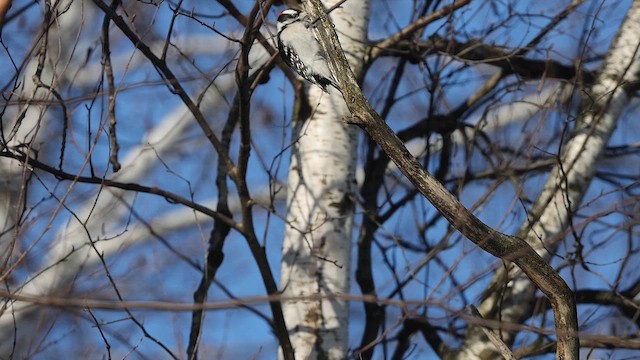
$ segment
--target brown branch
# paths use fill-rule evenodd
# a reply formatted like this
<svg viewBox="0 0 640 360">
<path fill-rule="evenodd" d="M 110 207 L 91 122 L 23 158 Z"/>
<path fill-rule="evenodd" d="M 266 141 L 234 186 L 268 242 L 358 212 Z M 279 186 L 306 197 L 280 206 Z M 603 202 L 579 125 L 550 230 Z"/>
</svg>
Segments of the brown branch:
<svg viewBox="0 0 640 360">
<path fill-rule="evenodd" d="M 380 47 L 381 42 L 371 45 L 380 49 L 379 56 L 385 56 L 402 57 L 414 62 L 421 60 L 430 55 L 437 54 L 445 54 L 465 63 L 480 63 L 495 66 L 504 71 L 505 75 L 514 74 L 526 79 L 533 79 L 550 78 L 568 80 L 574 79 L 578 73 L 574 65 L 566 65 L 554 60 L 539 60 L 525 58 L 518 49 L 511 50 L 482 43 L 482 41 L 473 39 L 466 42 L 443 38 L 435 35 L 426 41 L 416 42 L 408 40 L 402 40 L 390 46 Z M 595 78 L 595 72 L 582 70 L 579 74 L 585 83 L 590 84 Z"/>
<path fill-rule="evenodd" d="M 127 300 L 121 301 L 114 299 L 82 297 L 81 295 L 63 294 L 59 296 L 47 295 L 26 294 L 0 289 L 0 297 L 44 306 L 66 308 L 85 308 L 109 310 L 140 309 L 160 311 L 181 312 L 197 310 L 208 310 L 217 311 L 255 304 L 262 304 L 270 302 L 336 300 L 337 299 L 352 302 L 376 303 L 381 305 L 403 309 L 428 305 L 443 305 L 439 302 L 424 299 L 414 300 L 409 299 L 401 300 L 374 297 L 370 295 L 340 294 L 324 294 L 318 293 L 295 296 L 284 296 L 280 293 L 271 295 L 249 297 L 197 304 L 186 302 L 162 301 L 139 301 Z M 477 324 L 494 329 L 501 329 L 509 331 L 526 331 L 537 334 L 546 335 L 552 334 L 552 331 L 533 326 L 500 322 L 495 320 L 479 319 L 457 310 L 444 308 L 449 312 L 473 324 Z M 416 318 L 420 321 L 424 319 Z"/>
<path fill-rule="evenodd" d="M 363 199 L 364 216 L 357 244 L 358 248 L 357 267 L 355 275 L 356 280 L 363 294 L 377 296 L 376 288 L 372 266 L 372 244 L 374 236 L 380 225 L 378 210 L 378 193 L 384 182 L 384 174 L 390 159 L 383 153 L 375 157 L 377 147 L 372 140 L 368 138 L 368 147 L 367 160 L 365 164 L 365 178 L 360 192 Z M 363 334 L 357 354 L 363 360 L 372 359 L 374 347 L 367 347 L 377 338 L 379 330 L 385 318 L 385 308 L 377 304 L 369 303 L 364 303 L 365 317 L 365 322 Z M 401 60 L 395 72 L 382 113 L 384 117 L 391 111 L 406 61 Z M 391 209 L 390 213 L 394 213 L 397 209 Z"/>
<path fill-rule="evenodd" d="M 639 293 L 631 289 L 619 292 L 612 290 L 581 289 L 575 291 L 576 304 L 593 304 L 614 307 L 623 315 L 640 327 L 640 301 L 634 300 L 634 299 Z M 547 299 L 539 299 L 543 301 L 542 306 L 548 306 Z"/>
<path fill-rule="evenodd" d="M 371 48 L 370 52 L 366 55 L 364 60 L 365 64 L 370 64 L 375 59 L 379 57 L 383 49 L 393 46 L 399 42 L 408 38 L 414 33 L 425 27 L 433 22 L 448 16 L 456 10 L 471 3 L 471 0 L 459 0 L 450 5 L 444 6 L 437 11 L 425 16 L 419 18 L 408 26 L 381 42 L 375 47 Z"/>
<path fill-rule="evenodd" d="M 239 224 L 235 223 L 233 219 L 197 203 L 182 197 L 174 193 L 155 187 L 144 186 L 136 183 L 125 183 L 93 176 L 83 176 L 67 173 L 25 155 L 24 153 L 15 150 L 13 151 L 0 151 L 0 157 L 11 158 L 17 160 L 28 169 L 31 168 L 42 170 L 62 180 L 67 180 L 82 183 L 93 184 L 141 193 L 151 194 L 160 196 L 166 199 L 169 203 L 181 204 L 213 218 L 221 221 L 238 231 L 242 230 Z"/>
<path fill-rule="evenodd" d="M 426 341 L 436 353 L 441 354 L 447 352 L 448 350 L 446 346 L 438 334 L 437 329 L 432 326 L 426 320 L 418 318 L 410 318 L 404 321 L 402 329 L 399 332 L 397 336 L 398 340 L 398 344 L 391 359 L 402 359 L 406 358 L 406 352 L 409 350 L 411 342 L 411 338 L 413 334 L 419 331 L 423 336 Z"/>
<path fill-rule="evenodd" d="M 240 132 L 240 144 L 236 172 L 234 179 L 238 192 L 241 207 L 243 234 L 261 274 L 266 291 L 270 295 L 278 294 L 279 290 L 265 252 L 256 235 L 253 218 L 252 201 L 247 184 L 246 179 L 251 148 L 250 113 L 251 109 L 250 102 L 252 93 L 251 88 L 252 80 L 249 76 L 249 53 L 256 35 L 259 34 L 259 28 L 262 24 L 262 18 L 257 18 L 258 12 L 267 13 L 272 1 L 267 1 L 261 9 L 262 2 L 257 2 L 249 15 L 245 27 L 245 31 L 241 40 L 241 52 L 236 67 L 235 75 L 238 88 L 238 116 Z M 282 351 L 282 355 L 285 360 L 294 360 L 294 351 L 285 322 L 281 303 L 277 301 L 270 301 L 270 306 L 273 317 L 274 331 Z"/>
<path fill-rule="evenodd" d="M 122 301 L 111 299 L 81 298 L 80 296 L 72 297 L 68 293 L 60 296 L 27 294 L 23 294 L 0 289 L 0 297 L 17 301 L 53 307 L 70 308 L 85 308 L 111 310 L 138 309 L 178 312 L 198 310 L 221 310 L 237 308 L 239 306 L 253 304 L 263 304 L 268 302 L 333 300 L 337 299 L 354 302 L 371 302 L 395 307 L 400 309 L 413 306 L 422 306 L 429 304 L 429 300 L 401 300 L 387 299 L 366 295 L 316 293 L 298 296 L 284 296 L 279 293 L 271 295 L 249 297 L 197 304 L 192 303 L 165 301 L 132 301 L 128 300 Z M 536 329 L 524 325 L 514 326 L 488 321 L 484 321 L 497 326 L 502 326 L 508 329 L 528 330 L 535 331 Z M 460 317 L 474 321 L 471 317 L 462 313 Z"/>
<path fill-rule="evenodd" d="M 526 78 L 549 78 L 572 79 L 578 74 L 587 83 L 591 83 L 595 77 L 595 72 L 577 72 L 576 67 L 564 65 L 555 61 L 525 59 L 524 56 L 538 45 L 543 38 L 586 0 L 576 0 L 554 16 L 548 24 L 531 40 L 524 46 L 508 51 L 496 46 L 484 45 L 481 40 L 474 39 L 464 42 L 442 38 L 436 35 L 432 36 L 428 41 L 418 42 L 408 40 L 409 36 L 423 27 L 420 20 L 439 14 L 443 17 L 442 12 L 451 13 L 457 3 L 451 5 L 450 9 L 442 8 L 440 11 L 421 18 L 408 26 L 400 32 L 383 41 L 372 44 L 371 56 L 367 59 L 367 67 L 379 56 L 404 56 L 412 62 L 417 62 L 434 53 L 444 53 L 465 62 L 476 61 L 496 66 L 503 70 L 507 74 L 517 74 Z M 397 39 L 404 32 L 405 36 Z"/>
<path fill-rule="evenodd" d="M 261 21 L 254 22 L 261 3 L 257 2 L 250 15 L 246 18 L 246 29 L 242 42 L 242 58 L 238 63 L 238 67 L 243 73 L 243 79 L 236 77 L 239 86 L 240 102 L 240 113 L 241 122 L 245 124 L 245 130 L 241 130 L 242 144 L 239 157 L 239 163 L 237 167 L 233 163 L 223 145 L 208 124 L 207 120 L 187 93 L 166 63 L 164 59 L 157 57 L 152 51 L 115 11 L 100 0 L 93 0 L 94 2 L 155 67 L 158 72 L 166 81 L 166 85 L 174 94 L 178 95 L 193 115 L 203 132 L 214 148 L 224 163 L 229 175 L 236 184 L 243 210 L 242 225 L 230 223 L 244 235 L 260 271 L 267 293 L 271 295 L 279 292 L 265 253 L 258 240 L 253 229 L 252 202 L 246 184 L 245 178 L 249 151 L 247 138 L 250 94 L 248 90 L 250 83 L 248 79 L 248 53 Z M 274 300 L 270 304 L 278 337 L 285 359 L 293 359 L 293 350 L 288 335 L 280 303 Z M 271 3 L 267 1 L 264 8 L 268 9 Z M 212 212 L 221 218 L 225 218 L 216 212 Z"/>
<path fill-rule="evenodd" d="M 219 155 L 225 162 L 226 166 L 230 169 L 234 169 L 234 165 L 229 156 L 224 150 L 221 143 L 209 125 L 205 117 L 186 91 L 163 59 L 156 56 L 153 52 L 131 28 L 126 23 L 124 19 L 120 16 L 104 2 L 100 0 L 92 0 L 105 14 L 123 33 L 131 42 L 154 66 L 158 72 L 166 81 L 166 85 L 170 91 L 178 96 L 187 107 L 192 114 L 205 135 Z M 236 171 L 230 171 L 232 178 Z"/>
<path fill-rule="evenodd" d="M 559 274 L 522 239 L 501 233 L 484 224 L 468 210 L 452 195 L 411 155 L 402 142 L 369 104 L 359 88 L 355 76 L 350 69 L 343 51 L 340 47 L 336 32 L 322 10 L 320 0 L 311 0 L 306 7 L 308 13 L 313 17 L 320 16 L 322 25 L 316 29 L 321 44 L 326 53 L 331 67 L 336 75 L 352 117 L 349 121 L 361 127 L 377 142 L 403 173 L 452 225 L 466 237 L 488 253 L 507 261 L 512 261 L 521 268 L 524 272 L 549 299 L 553 307 L 558 341 L 557 359 L 573 359 L 578 357 L 579 348 L 577 315 L 573 293 Z"/>
<path fill-rule="evenodd" d="M 109 162 L 112 167 L 114 173 L 120 171 L 121 165 L 118 160 L 119 145 L 117 139 L 116 124 L 117 126 L 116 111 L 116 91 L 111 60 L 110 42 L 109 35 L 109 27 L 110 21 L 109 17 L 105 15 L 102 26 L 102 58 L 104 73 L 107 79 L 108 93 L 108 107 L 109 125 L 108 138 L 109 136 L 110 151 Z M 110 7 L 114 12 L 119 5 L 121 0 L 114 0 L 110 6 Z"/>
<path fill-rule="evenodd" d="M 205 265 L 200 283 L 193 295 L 194 304 L 201 304 L 206 302 L 209 289 L 214 280 L 218 270 L 222 264 L 224 257 L 223 247 L 226 239 L 231 229 L 226 223 L 215 219 L 214 224 L 209 240 L 209 245 L 205 259 Z M 218 202 L 216 211 L 230 218 L 234 218 L 228 206 L 228 196 L 229 194 L 227 182 L 228 170 L 221 158 L 218 159 L 216 178 L 216 186 L 218 190 Z M 204 309 L 197 309 L 192 312 L 192 320 L 187 350 L 187 354 L 190 360 L 197 360 L 197 354 L 204 315 Z M 221 142 L 226 151 L 229 151 L 232 134 L 237 124 L 238 118 L 238 97 L 236 93 L 232 107 L 228 114 L 226 122 L 221 134 Z"/>
<path fill-rule="evenodd" d="M 581 334 L 580 344 L 582 348 L 591 349 L 589 348 L 602 349 L 629 349 L 640 350 L 640 343 L 636 336 L 622 337 L 607 336 L 587 334 Z M 519 359 L 526 358 L 538 355 L 544 355 L 556 351 L 557 343 L 555 342 L 549 342 L 545 343 L 538 341 L 530 345 L 525 346 L 513 351 L 515 357 Z"/>
<path fill-rule="evenodd" d="M 299 81 L 296 75 L 284 62 L 279 55 L 277 51 L 269 40 L 266 39 L 263 34 L 259 32 L 255 32 L 253 35 L 272 57 L 260 72 L 266 74 L 258 76 L 258 78 L 264 78 L 268 75 L 268 71 L 270 71 L 274 63 L 276 63 L 290 82 L 295 85 Z M 246 28 L 248 23 L 248 18 L 242 14 L 232 2 L 228 0 L 217 0 L 239 23 Z M 257 85 L 255 82 L 251 87 L 251 92 Z"/>
<path fill-rule="evenodd" d="M 377 295 L 372 269 L 371 250 L 375 233 L 381 225 L 405 204 L 417 195 L 417 191 L 411 191 L 393 205 L 383 214 L 378 214 L 378 193 L 384 182 L 384 174 L 390 161 L 389 157 L 383 152 L 375 156 L 377 146 L 373 140 L 369 139 L 367 159 L 365 166 L 365 179 L 361 188 L 361 195 L 363 199 L 363 207 L 365 212 L 358 241 L 358 260 L 356 274 L 356 280 L 363 294 Z M 375 341 L 385 317 L 385 308 L 373 303 L 364 303 L 365 317 L 365 324 L 362 339 L 360 343 L 360 349 L 356 352 L 361 359 L 369 359 L 373 357 L 374 347 L 368 345 Z M 392 82 L 381 116 L 386 119 L 393 105 L 397 89 L 404 71 L 405 60 L 403 59 L 396 70 Z M 436 177 L 440 174 L 442 179 L 448 168 L 450 152 L 446 151 L 447 145 L 441 153 L 441 161 Z M 408 279 L 399 284 L 389 297 L 394 296 L 403 287 L 409 283 Z M 412 136 L 422 136 L 424 132 L 420 133 L 414 132 Z M 449 137 L 445 136 L 445 144 L 449 143 Z M 405 327 L 410 326 L 405 322 Z"/>
</svg>

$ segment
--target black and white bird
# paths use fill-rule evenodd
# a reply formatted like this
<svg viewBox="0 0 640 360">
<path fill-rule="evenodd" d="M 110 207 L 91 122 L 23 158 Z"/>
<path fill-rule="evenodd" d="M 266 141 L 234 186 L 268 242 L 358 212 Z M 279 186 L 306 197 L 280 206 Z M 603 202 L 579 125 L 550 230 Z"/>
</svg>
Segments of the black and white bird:
<svg viewBox="0 0 640 360">
<path fill-rule="evenodd" d="M 292 9 L 286 9 L 279 14 L 277 22 L 277 34 L 278 46 L 280 55 L 290 68 L 312 83 L 317 85 L 326 93 L 328 93 L 328 85 L 332 86 L 337 90 L 341 91 L 330 69 L 325 55 L 313 30 L 313 25 L 307 14 L 303 11 Z"/>
</svg>

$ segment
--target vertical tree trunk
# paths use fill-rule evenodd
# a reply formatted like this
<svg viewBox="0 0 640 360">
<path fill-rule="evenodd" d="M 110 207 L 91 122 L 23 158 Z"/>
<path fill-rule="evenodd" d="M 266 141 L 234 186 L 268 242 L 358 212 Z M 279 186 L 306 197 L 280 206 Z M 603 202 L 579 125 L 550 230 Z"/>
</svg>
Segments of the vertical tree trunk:
<svg viewBox="0 0 640 360">
<path fill-rule="evenodd" d="M 554 167 L 540 195 L 530 211 L 529 220 L 520 228 L 519 237 L 526 239 L 533 248 L 546 258 L 551 258 L 548 250 L 553 252 L 564 237 L 563 233 L 570 225 L 570 219 L 574 211 L 578 209 L 581 201 L 594 175 L 599 160 L 622 112 L 629 102 L 632 95 L 628 85 L 640 82 L 640 1 L 636 0 L 632 5 L 621 27 L 608 52 L 599 75 L 591 88 L 583 97 L 576 122 L 571 136 L 564 146 L 558 165 Z M 499 319 L 503 322 L 519 324 L 531 316 L 535 304 L 533 303 L 535 288 L 529 279 L 513 266 L 509 277 L 510 281 L 505 291 L 489 291 L 488 297 L 479 308 L 485 317 Z M 468 334 L 458 358 L 463 359 L 485 358 L 495 356 L 493 345 L 485 339 L 479 328 L 473 328 Z M 492 284 L 504 284 L 505 272 L 501 268 L 493 278 Z M 512 344 L 515 333 L 503 332 L 503 340 L 508 344 Z"/>
<path fill-rule="evenodd" d="M 339 92 L 332 90 L 331 95 L 323 94 L 317 86 L 309 88 L 309 102 L 313 110 L 312 116 L 296 126 L 293 136 L 294 141 L 288 179 L 287 221 L 283 246 L 281 285 L 284 296 L 302 297 L 317 294 L 327 295 L 345 293 L 350 290 L 351 246 L 351 237 L 356 186 L 355 179 L 357 135 L 357 128 L 345 124 L 342 119 L 350 113 Z M 283 308 L 292 343 L 298 359 L 345 359 L 348 346 L 348 305 L 345 301 L 333 299 L 317 300 L 298 300 L 284 302 Z M 341 36 L 340 41 L 356 74 L 361 73 L 364 48 L 368 25 L 369 1 L 348 1 L 329 15 Z M 325 6 L 329 8 L 338 1 L 324 1 Z"/>
</svg>

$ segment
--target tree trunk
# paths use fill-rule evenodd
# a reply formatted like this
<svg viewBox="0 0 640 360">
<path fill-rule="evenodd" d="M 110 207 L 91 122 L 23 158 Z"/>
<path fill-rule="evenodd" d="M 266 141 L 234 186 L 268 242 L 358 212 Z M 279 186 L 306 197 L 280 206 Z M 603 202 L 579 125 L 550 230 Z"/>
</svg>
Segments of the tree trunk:
<svg viewBox="0 0 640 360">
<path fill-rule="evenodd" d="M 600 73 L 592 87 L 583 97 L 572 134 L 565 144 L 559 162 L 552 171 L 540 195 L 530 211 L 528 221 L 521 226 L 518 236 L 527 240 L 532 247 L 548 260 L 571 225 L 571 217 L 579 205 L 594 175 L 599 160 L 622 112 L 629 102 L 632 95 L 629 85 L 640 81 L 640 22 L 640 1 L 635 0 L 632 5 L 606 57 Z M 487 297 L 479 308 L 484 317 L 498 319 L 502 322 L 519 324 L 531 317 L 535 304 L 535 285 L 513 265 L 507 278 L 512 279 L 504 290 L 500 288 L 505 282 L 505 269 L 500 269 L 494 276 Z M 496 356 L 493 345 L 487 341 L 480 328 L 474 327 L 469 332 L 461 350 L 456 357 L 460 359 L 482 359 Z M 512 344 L 516 333 L 506 331 L 501 333 L 506 344 Z M 579 244 L 575 244 L 579 252 Z"/>
<path fill-rule="evenodd" d="M 310 86 L 308 102 L 312 109 L 312 116 L 294 126 L 292 153 L 288 181 L 287 219 L 283 249 L 281 284 L 284 296 L 302 297 L 315 294 L 328 295 L 346 293 L 350 291 L 351 242 L 354 202 L 356 188 L 355 177 L 356 161 L 357 129 L 344 123 L 342 118 L 350 114 L 339 92 L 332 90 L 331 95 L 323 94 L 317 86 Z M 348 345 L 348 303 L 342 300 L 324 299 L 320 300 L 295 300 L 284 302 L 283 309 L 296 357 L 300 359 L 342 359 L 346 357 Z M 329 15 L 341 35 L 340 41 L 345 52 L 350 55 L 350 64 L 355 73 L 361 73 L 368 23 L 369 1 L 345 2 Z M 338 1 L 324 1 L 324 5 L 328 8 Z"/>
</svg>

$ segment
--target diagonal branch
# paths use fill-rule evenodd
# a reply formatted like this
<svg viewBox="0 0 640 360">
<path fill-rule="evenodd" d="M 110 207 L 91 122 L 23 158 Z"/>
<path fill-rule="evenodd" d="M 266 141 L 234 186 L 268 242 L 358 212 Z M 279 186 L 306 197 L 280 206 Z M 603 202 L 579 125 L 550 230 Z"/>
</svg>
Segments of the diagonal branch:
<svg viewBox="0 0 640 360">
<path fill-rule="evenodd" d="M 578 357 L 579 345 L 577 334 L 578 327 L 575 303 L 571 290 L 557 272 L 522 239 L 501 233 L 484 224 L 468 210 L 431 175 L 422 166 L 409 152 L 401 141 L 370 105 L 359 88 L 338 41 L 336 33 L 323 11 L 319 0 L 312 0 L 310 8 L 312 17 L 320 16 L 322 25 L 316 29 L 321 44 L 328 56 L 330 65 L 343 91 L 345 100 L 353 117 L 350 122 L 361 127 L 374 139 L 394 162 L 401 171 L 457 230 L 488 253 L 506 260 L 515 262 L 549 299 L 553 307 L 558 341 L 557 359 L 572 359 Z"/>
<path fill-rule="evenodd" d="M 542 60 L 525 58 L 519 51 L 486 44 L 479 40 L 473 39 L 466 41 L 458 41 L 454 39 L 448 39 L 435 35 L 426 41 L 415 42 L 408 40 L 403 40 L 380 50 L 380 56 L 390 56 L 407 58 L 411 61 L 416 61 L 434 54 L 446 54 L 465 63 L 480 63 L 495 66 L 501 69 L 505 75 L 514 74 L 527 79 L 535 79 L 550 78 L 570 80 L 574 78 L 579 74 L 585 84 L 592 84 L 596 74 L 588 70 L 577 71 L 575 65 L 566 65 L 560 62 L 548 59 Z M 371 45 L 378 48 L 380 43 Z"/>
<path fill-rule="evenodd" d="M 601 70 L 593 85 L 583 97 L 572 132 L 566 141 L 561 143 L 562 151 L 539 196 L 529 212 L 527 221 L 520 227 L 519 234 L 546 256 L 551 256 L 566 231 L 574 229 L 572 216 L 579 208 L 581 201 L 593 178 L 600 159 L 622 113 L 632 98 L 633 92 L 628 85 L 638 83 L 640 68 L 640 44 L 637 39 L 640 32 L 640 25 L 636 20 L 640 14 L 640 1 L 634 1 L 616 37 L 611 45 Z M 498 270 L 492 280 L 492 284 L 487 291 L 487 297 L 479 308 L 490 317 L 500 317 L 507 322 L 518 322 L 531 316 L 535 305 L 531 296 L 532 288 L 529 280 L 510 267 L 506 267 Z M 463 349 L 478 347 L 470 344 L 474 340 L 468 340 Z M 511 342 L 515 336 L 507 333 L 507 342 Z M 501 298 L 504 292 L 509 294 L 508 298 Z M 497 303 L 501 303 L 501 309 L 497 312 Z M 494 290 L 500 287 L 504 287 L 503 292 Z M 510 279 L 505 286 L 505 278 Z"/>
<path fill-rule="evenodd" d="M 163 79 L 165 79 L 166 84 L 170 91 L 179 96 L 183 103 L 188 107 L 207 138 L 223 160 L 229 169 L 233 169 L 235 167 L 228 154 L 225 150 L 221 142 L 208 124 L 206 119 L 198 107 L 193 101 L 185 89 L 167 65 L 165 60 L 158 57 L 153 52 L 142 40 L 111 7 L 101 0 L 92 0 L 105 14 L 123 33 L 131 42 L 154 66 Z M 231 175 L 236 172 L 230 171 Z"/>
<path fill-rule="evenodd" d="M 151 187 L 132 182 L 124 182 L 92 176 L 82 176 L 61 171 L 52 166 L 48 165 L 33 158 L 18 150 L 9 150 L 7 151 L 0 151 L 0 158 L 4 157 L 17 160 L 25 166 L 44 171 L 52 175 L 61 180 L 67 180 L 79 183 L 94 184 L 104 187 L 109 187 L 139 193 L 143 193 L 157 195 L 166 199 L 170 203 L 181 204 L 224 223 L 234 229 L 239 231 L 241 230 L 238 224 L 234 222 L 232 218 L 211 209 L 205 206 L 171 192 L 155 186 Z"/>
<path fill-rule="evenodd" d="M 450 5 L 444 6 L 437 11 L 419 18 L 408 26 L 378 44 L 365 56 L 365 64 L 370 64 L 375 59 L 379 57 L 385 49 L 393 46 L 399 42 L 408 38 L 417 31 L 436 21 L 449 15 L 456 10 L 471 3 L 471 0 L 459 0 Z"/>
</svg>

